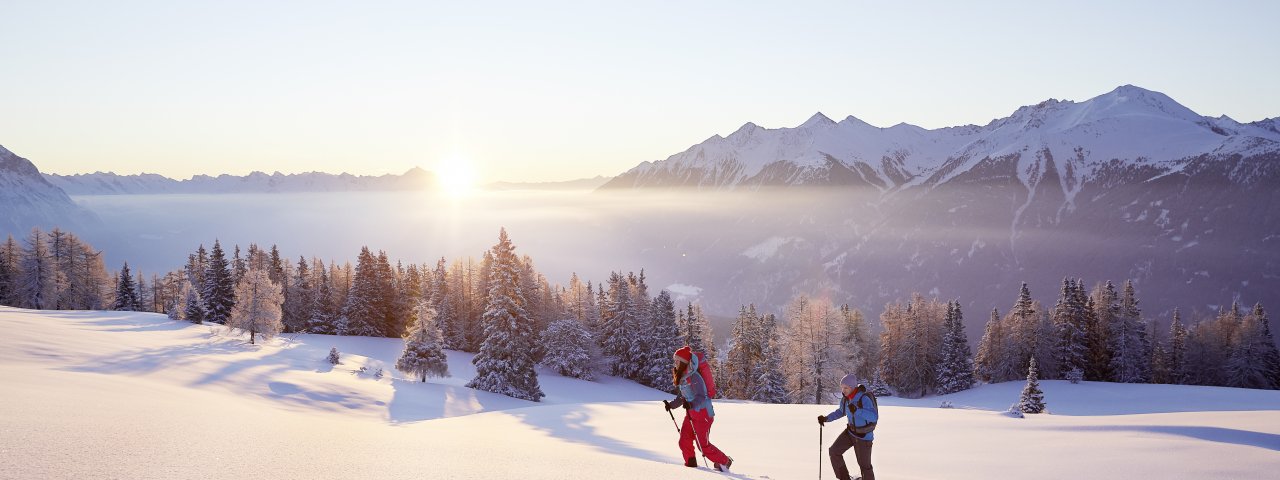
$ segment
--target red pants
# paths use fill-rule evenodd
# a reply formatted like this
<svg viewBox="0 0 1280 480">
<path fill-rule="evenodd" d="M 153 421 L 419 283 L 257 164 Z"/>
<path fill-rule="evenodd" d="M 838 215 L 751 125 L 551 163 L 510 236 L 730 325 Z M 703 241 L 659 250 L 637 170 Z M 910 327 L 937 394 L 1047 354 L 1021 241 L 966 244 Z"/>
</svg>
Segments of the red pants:
<svg viewBox="0 0 1280 480">
<path fill-rule="evenodd" d="M 680 438 L 678 443 L 685 460 L 695 457 L 696 453 L 693 444 L 695 431 L 703 454 L 710 461 L 717 464 L 724 464 L 728 462 L 728 457 L 716 447 L 709 442 L 710 429 L 715 417 L 708 416 L 705 410 L 700 411 L 688 410 L 686 414 L 680 434 Z"/>
</svg>

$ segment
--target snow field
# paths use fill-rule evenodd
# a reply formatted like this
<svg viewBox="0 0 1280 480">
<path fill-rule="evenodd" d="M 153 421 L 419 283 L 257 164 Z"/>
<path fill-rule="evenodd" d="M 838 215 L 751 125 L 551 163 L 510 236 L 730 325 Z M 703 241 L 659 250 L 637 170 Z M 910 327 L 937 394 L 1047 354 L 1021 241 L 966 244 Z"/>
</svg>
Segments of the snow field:
<svg viewBox="0 0 1280 480">
<path fill-rule="evenodd" d="M 403 343 L 394 339 L 300 335 L 250 347 L 240 337 L 150 314 L 118 312 L 39 312 L 0 307 L 0 479 L 65 478 L 210 478 L 497 478 L 616 479 L 719 478 L 722 474 L 680 466 L 675 429 L 657 401 L 667 395 L 617 378 L 588 382 L 539 373 L 547 399 L 538 404 L 462 388 L 473 372 L 469 354 L 449 351 L 451 378 L 415 384 L 391 369 Z M 1023 478 L 1272 478 L 1280 468 L 1280 392 L 1160 385 L 1124 385 L 1046 381 L 1042 383 L 1051 414 L 1015 419 L 999 413 L 1017 398 L 1020 382 L 984 386 L 949 396 L 915 400 L 886 397 L 873 459 L 881 478 L 916 479 Z M 789 479 L 816 477 L 821 454 L 824 478 L 832 478 L 814 416 L 833 410 L 833 405 L 770 405 L 719 400 L 712 441 L 737 460 L 732 478 Z M 323 358 L 334 344 L 343 354 L 343 364 L 331 367 Z M 831 444 L 840 426 L 827 425 L 822 442 Z M 356 372 L 384 367 L 383 379 Z M 958 408 L 935 408 L 944 399 Z"/>
</svg>

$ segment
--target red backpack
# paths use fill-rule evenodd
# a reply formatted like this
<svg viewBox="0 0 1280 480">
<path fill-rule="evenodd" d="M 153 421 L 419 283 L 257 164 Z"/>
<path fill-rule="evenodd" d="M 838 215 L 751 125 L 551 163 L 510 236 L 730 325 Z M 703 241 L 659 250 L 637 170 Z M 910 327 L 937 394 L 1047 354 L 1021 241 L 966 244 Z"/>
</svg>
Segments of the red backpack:
<svg viewBox="0 0 1280 480">
<path fill-rule="evenodd" d="M 717 394 L 715 382 L 712 373 L 711 365 L 705 360 L 705 355 L 701 352 L 696 352 L 699 364 L 698 369 L 698 373 L 704 380 L 708 395 L 709 398 L 716 398 Z"/>
</svg>

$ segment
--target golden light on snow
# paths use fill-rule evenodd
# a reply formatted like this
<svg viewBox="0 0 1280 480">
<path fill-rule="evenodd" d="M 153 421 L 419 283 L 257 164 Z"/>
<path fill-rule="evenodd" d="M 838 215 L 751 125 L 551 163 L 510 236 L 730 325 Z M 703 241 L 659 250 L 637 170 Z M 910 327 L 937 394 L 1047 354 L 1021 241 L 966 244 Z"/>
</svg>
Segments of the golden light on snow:
<svg viewBox="0 0 1280 480">
<path fill-rule="evenodd" d="M 441 192 L 452 197 L 459 197 L 467 195 L 475 190 L 477 177 L 475 168 L 470 161 L 460 156 L 453 156 L 440 161 L 435 171 L 437 185 Z"/>
</svg>

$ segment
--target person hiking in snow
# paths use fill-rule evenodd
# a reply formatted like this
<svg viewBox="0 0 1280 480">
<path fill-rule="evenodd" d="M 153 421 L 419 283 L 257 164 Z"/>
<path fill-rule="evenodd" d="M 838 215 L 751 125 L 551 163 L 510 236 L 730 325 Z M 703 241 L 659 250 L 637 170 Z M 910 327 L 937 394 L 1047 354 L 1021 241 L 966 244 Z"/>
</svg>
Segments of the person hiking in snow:
<svg viewBox="0 0 1280 480">
<path fill-rule="evenodd" d="M 848 373 L 841 381 L 842 396 L 839 407 L 832 413 L 818 416 L 818 425 L 823 426 L 828 422 L 833 422 L 843 417 L 848 419 L 846 428 L 830 446 L 829 451 L 832 466 L 837 480 L 851 480 L 849 471 L 843 457 L 844 453 L 853 447 L 861 475 L 860 480 L 875 480 L 871 459 L 874 436 L 873 431 L 878 420 L 878 409 L 876 400 L 867 390 L 865 386 L 857 382 L 856 376 Z"/>
<path fill-rule="evenodd" d="M 728 471 L 734 460 L 709 442 L 710 429 L 714 420 L 714 410 L 708 389 L 708 385 L 699 371 L 701 354 L 695 354 L 689 346 L 684 346 L 674 353 L 673 381 L 678 390 L 677 397 L 672 401 L 663 400 L 664 408 L 668 411 L 682 407 L 686 409 L 678 443 L 687 467 L 698 467 L 693 443 L 696 439 L 704 457 L 712 462 L 717 471 Z"/>
</svg>

